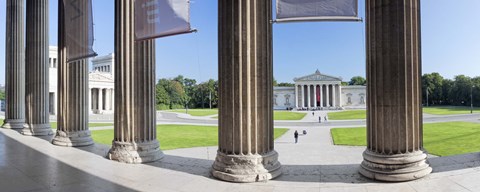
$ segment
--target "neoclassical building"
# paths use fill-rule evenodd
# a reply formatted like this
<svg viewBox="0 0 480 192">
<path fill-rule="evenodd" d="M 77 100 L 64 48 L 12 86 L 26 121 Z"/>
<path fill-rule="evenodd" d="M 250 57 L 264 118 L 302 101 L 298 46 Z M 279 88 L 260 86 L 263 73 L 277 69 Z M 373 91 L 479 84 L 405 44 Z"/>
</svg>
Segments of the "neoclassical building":
<svg viewBox="0 0 480 192">
<path fill-rule="evenodd" d="M 294 79 L 295 85 L 294 87 L 274 87 L 274 109 L 280 110 L 289 108 L 304 109 L 312 109 L 335 110 L 349 108 L 347 109 L 358 108 L 366 108 L 366 86 L 342 86 L 342 78 L 324 74 L 323 75 L 318 69 L 315 73 Z"/>
<path fill-rule="evenodd" d="M 114 53 L 104 56 L 99 56 L 92 59 L 92 69 L 88 75 L 88 89 L 89 91 L 88 96 L 89 106 L 88 110 L 89 114 L 109 114 L 113 113 L 114 105 L 114 73 L 113 69 L 114 63 Z M 57 115 L 58 97 L 58 53 L 58 48 L 55 46 L 49 46 L 49 113 L 53 115 Z"/>
</svg>

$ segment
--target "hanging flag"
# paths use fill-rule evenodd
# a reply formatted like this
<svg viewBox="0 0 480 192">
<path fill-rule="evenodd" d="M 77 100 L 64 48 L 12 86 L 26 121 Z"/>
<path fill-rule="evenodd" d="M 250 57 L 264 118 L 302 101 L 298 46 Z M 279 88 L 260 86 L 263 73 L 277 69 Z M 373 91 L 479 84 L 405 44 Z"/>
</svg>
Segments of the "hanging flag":
<svg viewBox="0 0 480 192">
<path fill-rule="evenodd" d="M 143 40 L 156 38 L 193 32 L 190 25 L 190 5 L 189 0 L 135 0 L 135 32 L 136 40 Z"/>
<path fill-rule="evenodd" d="M 358 16 L 358 0 L 277 0 L 276 7 L 276 18 L 275 22 L 289 22 L 312 21 L 362 21 Z"/>
<path fill-rule="evenodd" d="M 65 39 L 65 44 L 67 52 L 66 56 L 67 62 L 70 62 L 91 57 L 98 56 L 93 49 L 94 37 L 93 24 L 92 0 L 63 0 L 64 5 Z"/>
</svg>

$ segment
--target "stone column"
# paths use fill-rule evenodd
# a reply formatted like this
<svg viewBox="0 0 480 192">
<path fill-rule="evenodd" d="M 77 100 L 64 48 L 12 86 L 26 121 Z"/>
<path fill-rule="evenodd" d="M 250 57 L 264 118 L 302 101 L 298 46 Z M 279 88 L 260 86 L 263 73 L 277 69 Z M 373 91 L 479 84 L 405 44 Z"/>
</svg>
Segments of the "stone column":
<svg viewBox="0 0 480 192">
<path fill-rule="evenodd" d="M 301 107 L 304 108 L 305 106 L 305 95 L 304 86 L 306 85 L 301 85 L 301 96 L 302 102 Z"/>
<path fill-rule="evenodd" d="M 367 56 L 367 78 L 369 82 L 367 89 L 368 98 L 367 105 L 367 148 L 363 155 L 364 159 L 361 165 L 360 173 L 369 178 L 385 181 L 405 181 L 417 179 L 428 175 L 432 170 L 426 162 L 427 155 L 423 149 L 423 133 L 421 99 L 421 63 L 420 0 L 400 1 L 366 0 Z"/>
<path fill-rule="evenodd" d="M 298 89 L 298 85 L 295 85 L 295 97 L 296 95 L 295 104 L 296 108 L 299 108 L 298 102 L 299 98 Z"/>
<path fill-rule="evenodd" d="M 336 88 L 335 84 L 332 84 L 332 107 L 336 107 L 336 99 L 337 95 Z"/>
<path fill-rule="evenodd" d="M 160 145 L 156 137 L 155 87 L 155 40 L 148 40 L 137 42 L 134 41 L 134 0 L 124 0 L 120 1 L 115 1 L 115 89 L 115 95 L 114 130 L 114 139 L 112 143 L 112 147 L 107 155 L 109 159 L 127 163 L 141 163 L 152 162 L 160 159 L 164 156 L 160 149 Z"/>
<path fill-rule="evenodd" d="M 342 85 L 340 84 L 338 85 L 339 93 L 339 99 L 338 103 L 339 103 L 338 105 L 341 109 L 343 106 L 342 99 L 343 101 L 342 96 Z"/>
<path fill-rule="evenodd" d="M 103 92 L 103 88 L 99 88 L 98 91 L 98 110 L 100 114 L 102 112 L 104 108 L 103 107 L 103 100 L 104 96 Z"/>
<path fill-rule="evenodd" d="M 315 107 L 316 109 L 317 105 L 317 100 L 318 102 L 317 97 L 317 85 L 315 84 L 313 84 L 313 98 L 314 96 L 313 103 L 314 101 L 313 107 Z"/>
<path fill-rule="evenodd" d="M 330 86 L 328 83 L 326 86 L 326 107 L 330 107 L 330 99 L 329 90 Z"/>
<path fill-rule="evenodd" d="M 5 94 L 6 100 L 5 102 L 6 106 L 5 119 L 2 127 L 12 129 L 22 129 L 25 124 L 25 71 L 24 26 L 24 12 L 25 4 L 23 0 L 7 0 L 6 19 L 6 54 L 5 52 L 6 80 Z"/>
<path fill-rule="evenodd" d="M 88 60 L 85 59 L 69 63 L 68 64 L 66 56 L 67 50 L 65 46 L 65 22 L 63 1 L 58 1 L 58 74 L 58 102 L 57 125 L 58 125 L 56 134 L 52 141 L 53 144 L 61 146 L 73 146 L 73 147 L 90 145 L 94 143 L 91 137 L 88 125 L 89 110 L 87 97 L 89 92 L 88 83 Z M 77 27 L 81 30 L 88 30 L 88 23 L 84 23 L 84 25 Z M 87 1 L 80 1 L 78 6 L 83 7 L 87 7 L 88 5 Z M 87 41 L 89 37 L 85 37 L 83 40 Z"/>
<path fill-rule="evenodd" d="M 323 100 L 324 100 L 323 93 L 323 86 L 321 83 L 320 88 L 320 107 L 324 107 Z"/>
<path fill-rule="evenodd" d="M 49 56 L 48 12 L 48 0 L 27 0 L 26 3 L 27 7 L 26 14 L 26 124 L 21 133 L 25 135 L 49 135 L 53 134 L 49 122 L 49 64 L 48 60 Z"/>
<path fill-rule="evenodd" d="M 271 0 L 260 1 L 256 0 L 225 1 L 219 0 L 219 86 L 220 92 L 219 119 L 219 147 L 216 159 L 213 165 L 212 175 L 218 179 L 234 182 L 248 182 L 265 181 L 281 175 L 281 166 L 278 160 L 278 153 L 274 150 L 273 123 L 272 83 L 273 79 L 272 51 Z"/>
<path fill-rule="evenodd" d="M 307 85 L 307 108 L 310 108 L 311 106 L 311 91 L 310 91 L 311 89 L 311 85 Z"/>
</svg>

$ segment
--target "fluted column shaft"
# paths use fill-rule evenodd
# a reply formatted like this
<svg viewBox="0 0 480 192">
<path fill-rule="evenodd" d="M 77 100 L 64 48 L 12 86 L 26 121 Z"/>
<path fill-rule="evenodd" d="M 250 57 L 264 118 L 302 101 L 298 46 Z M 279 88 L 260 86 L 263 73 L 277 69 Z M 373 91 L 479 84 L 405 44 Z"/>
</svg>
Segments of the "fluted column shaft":
<svg viewBox="0 0 480 192">
<path fill-rule="evenodd" d="M 24 12 L 25 4 L 23 0 L 7 0 L 6 19 L 6 51 L 5 55 L 6 79 L 6 85 L 5 89 L 6 103 L 5 121 L 2 127 L 5 128 L 20 129 L 24 127 L 25 123 L 25 53 L 24 44 L 25 40 L 24 35 Z"/>
<path fill-rule="evenodd" d="M 368 96 L 367 107 L 367 149 L 364 153 L 364 160 L 360 169 L 360 173 L 370 178 L 387 181 L 405 181 L 417 179 L 429 174 L 432 170 L 426 162 L 427 155 L 423 150 L 423 136 L 421 98 L 421 87 L 420 0 L 401 1 L 393 0 L 366 0 L 367 34 L 367 78 L 369 82 L 367 89 Z"/>
<path fill-rule="evenodd" d="M 295 85 L 295 99 L 296 97 L 295 102 L 295 107 L 298 108 L 299 108 L 298 102 L 299 98 L 298 85 Z"/>
<path fill-rule="evenodd" d="M 143 163 L 155 161 L 163 157 L 156 135 L 155 91 L 155 44 L 154 40 L 147 40 L 139 42 L 134 42 L 134 0 L 123 0 L 121 1 L 115 1 L 115 93 L 114 138 L 111 148 L 108 155 L 110 159 L 126 163 Z"/>
<path fill-rule="evenodd" d="M 337 98 L 336 86 L 335 84 L 332 84 L 332 107 L 336 107 L 336 96 Z"/>
<path fill-rule="evenodd" d="M 58 3 L 58 73 L 58 103 L 57 126 L 57 131 L 52 143 L 56 145 L 65 146 L 84 146 L 93 144 L 88 125 L 89 105 L 88 100 L 89 96 L 88 75 L 88 60 L 85 59 L 69 63 L 67 63 L 65 41 L 65 26 L 64 7 L 63 0 L 59 0 Z M 78 26 L 78 30 L 88 30 L 88 23 L 84 22 L 82 26 Z M 88 7 L 88 1 L 80 1 L 79 6 Z M 83 40 L 88 42 L 88 38 L 86 35 Z"/>
<path fill-rule="evenodd" d="M 324 107 L 324 103 L 323 105 L 324 102 L 323 89 L 323 84 L 321 84 L 320 87 L 320 107 Z"/>
<path fill-rule="evenodd" d="M 223 180 L 235 182 L 251 182 L 268 180 L 280 175 L 281 171 L 277 153 L 274 149 L 273 120 L 273 89 L 272 85 L 273 79 L 272 50 L 272 27 L 270 23 L 272 11 L 271 6 L 271 0 L 260 1 L 254 0 L 237 0 L 231 1 L 219 0 L 219 86 L 220 92 L 219 119 L 219 147 L 212 171 L 213 176 Z"/>
<path fill-rule="evenodd" d="M 314 103 L 313 107 L 315 107 L 316 109 L 317 105 L 317 86 L 315 83 L 313 86 L 313 92 L 314 100 L 313 98 Z"/>
<path fill-rule="evenodd" d="M 26 107 L 26 123 L 25 127 L 22 131 L 23 134 L 28 135 L 48 135 L 53 133 L 50 127 L 49 120 L 49 65 L 48 61 L 49 57 L 49 47 L 48 49 L 49 40 L 48 27 L 49 29 L 48 18 L 48 0 L 27 0 L 26 23 Z"/>
<path fill-rule="evenodd" d="M 305 85 L 301 85 L 301 98 L 302 102 L 301 100 L 301 106 L 302 108 L 305 107 L 305 93 L 304 89 Z"/>
<path fill-rule="evenodd" d="M 311 88 L 311 85 L 307 85 L 307 107 L 310 108 L 311 106 L 311 90 L 310 92 Z"/>
<path fill-rule="evenodd" d="M 330 107 L 330 97 L 329 92 L 330 86 L 328 83 L 326 86 L 326 107 Z"/>
<path fill-rule="evenodd" d="M 103 88 L 99 88 L 98 91 L 98 112 L 101 114 L 104 109 L 103 107 L 104 103 L 103 101 L 104 99 Z"/>
</svg>

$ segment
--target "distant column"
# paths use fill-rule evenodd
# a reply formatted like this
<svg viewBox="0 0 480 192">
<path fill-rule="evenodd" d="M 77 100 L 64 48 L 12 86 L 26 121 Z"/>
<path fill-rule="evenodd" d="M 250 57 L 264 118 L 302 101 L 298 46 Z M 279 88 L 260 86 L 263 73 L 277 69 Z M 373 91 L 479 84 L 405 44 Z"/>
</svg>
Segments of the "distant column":
<svg viewBox="0 0 480 192">
<path fill-rule="evenodd" d="M 336 103 L 337 93 L 336 89 L 336 85 L 334 84 L 332 84 L 332 107 L 336 107 L 337 106 Z"/>
<path fill-rule="evenodd" d="M 295 104 L 296 108 L 299 108 L 298 101 L 299 99 L 298 86 L 299 85 L 295 85 L 295 95 L 296 99 L 295 100 Z"/>
<path fill-rule="evenodd" d="M 369 82 L 367 88 L 367 148 L 363 155 L 364 159 L 361 165 L 360 173 L 369 178 L 385 181 L 407 181 L 421 178 L 429 174 L 433 170 L 426 162 L 427 156 L 423 148 L 423 133 L 421 99 L 421 61 L 420 0 L 397 1 L 366 0 L 367 64 L 367 78 Z"/>
<path fill-rule="evenodd" d="M 320 106 L 323 107 L 324 107 L 324 103 L 323 88 L 323 84 L 320 84 Z"/>
<path fill-rule="evenodd" d="M 317 90 L 316 92 L 317 88 L 317 86 L 315 83 L 313 86 L 313 90 L 314 100 L 313 98 L 314 103 L 313 107 L 316 108 L 317 106 Z"/>
<path fill-rule="evenodd" d="M 301 106 L 303 109 L 305 106 L 305 95 L 304 86 L 306 85 L 301 85 L 301 97 L 302 100 L 301 103 L 302 101 Z"/>
<path fill-rule="evenodd" d="M 2 128 L 21 129 L 25 126 L 25 54 L 24 43 L 25 39 L 24 24 L 24 11 L 25 5 L 24 0 L 7 0 L 6 19 L 6 44 L 5 65 L 6 85 L 5 89 L 6 105 L 5 119 Z"/>
<path fill-rule="evenodd" d="M 103 88 L 99 88 L 98 91 L 98 109 L 100 114 L 102 112 L 104 108 L 103 107 L 103 102 L 104 104 L 103 100 L 104 96 L 103 92 Z"/>
<path fill-rule="evenodd" d="M 114 129 L 114 139 L 112 143 L 112 147 L 107 155 L 109 159 L 125 163 L 143 163 L 152 162 L 160 159 L 164 156 L 160 149 L 160 144 L 156 136 L 155 87 L 155 40 L 148 40 L 137 42 L 134 39 L 134 0 L 124 0 L 120 1 L 115 1 L 115 73 L 114 77 L 115 81 L 115 94 Z"/>
<path fill-rule="evenodd" d="M 278 153 L 274 150 L 273 107 L 272 99 L 273 93 L 272 85 L 273 80 L 272 47 L 271 0 L 253 0 L 231 1 L 219 0 L 219 89 L 220 95 L 219 116 L 219 147 L 212 171 L 213 176 L 222 180 L 234 182 L 250 182 L 265 181 L 281 175 L 281 166 L 278 160 Z"/>
<path fill-rule="evenodd" d="M 49 119 L 49 63 L 48 61 L 49 55 L 48 12 L 48 0 L 27 0 L 26 3 L 27 7 L 26 16 L 26 123 L 25 127 L 22 131 L 22 134 L 27 135 L 49 135 L 53 134 L 50 126 Z"/>
<path fill-rule="evenodd" d="M 66 38 L 65 30 L 64 9 L 63 1 L 58 1 L 58 54 L 58 92 L 59 104 L 57 116 L 57 131 L 52 143 L 61 146 L 72 146 L 74 147 L 90 145 L 94 143 L 91 137 L 88 125 L 89 109 L 88 100 L 87 100 L 89 92 L 88 83 L 88 59 L 67 63 L 65 42 Z M 84 7 L 88 6 L 87 1 L 81 1 L 77 6 Z M 88 30 L 87 22 L 84 26 L 78 26 L 78 29 L 83 30 Z M 87 37 L 83 40 L 87 41 Z"/>
<path fill-rule="evenodd" d="M 343 101 L 342 96 L 343 96 L 342 93 L 342 85 L 340 84 L 338 85 L 339 93 L 339 99 L 338 103 L 340 103 L 338 105 L 341 109 L 343 106 L 343 104 L 342 99 Z"/>
<path fill-rule="evenodd" d="M 328 84 L 326 84 L 326 107 L 330 107 L 331 106 L 330 103 L 330 97 L 329 93 L 330 85 Z"/>
<path fill-rule="evenodd" d="M 309 85 L 311 84 L 307 85 L 307 108 L 310 108 L 311 106 L 311 90 L 310 92 L 311 88 L 311 85 Z"/>
</svg>

